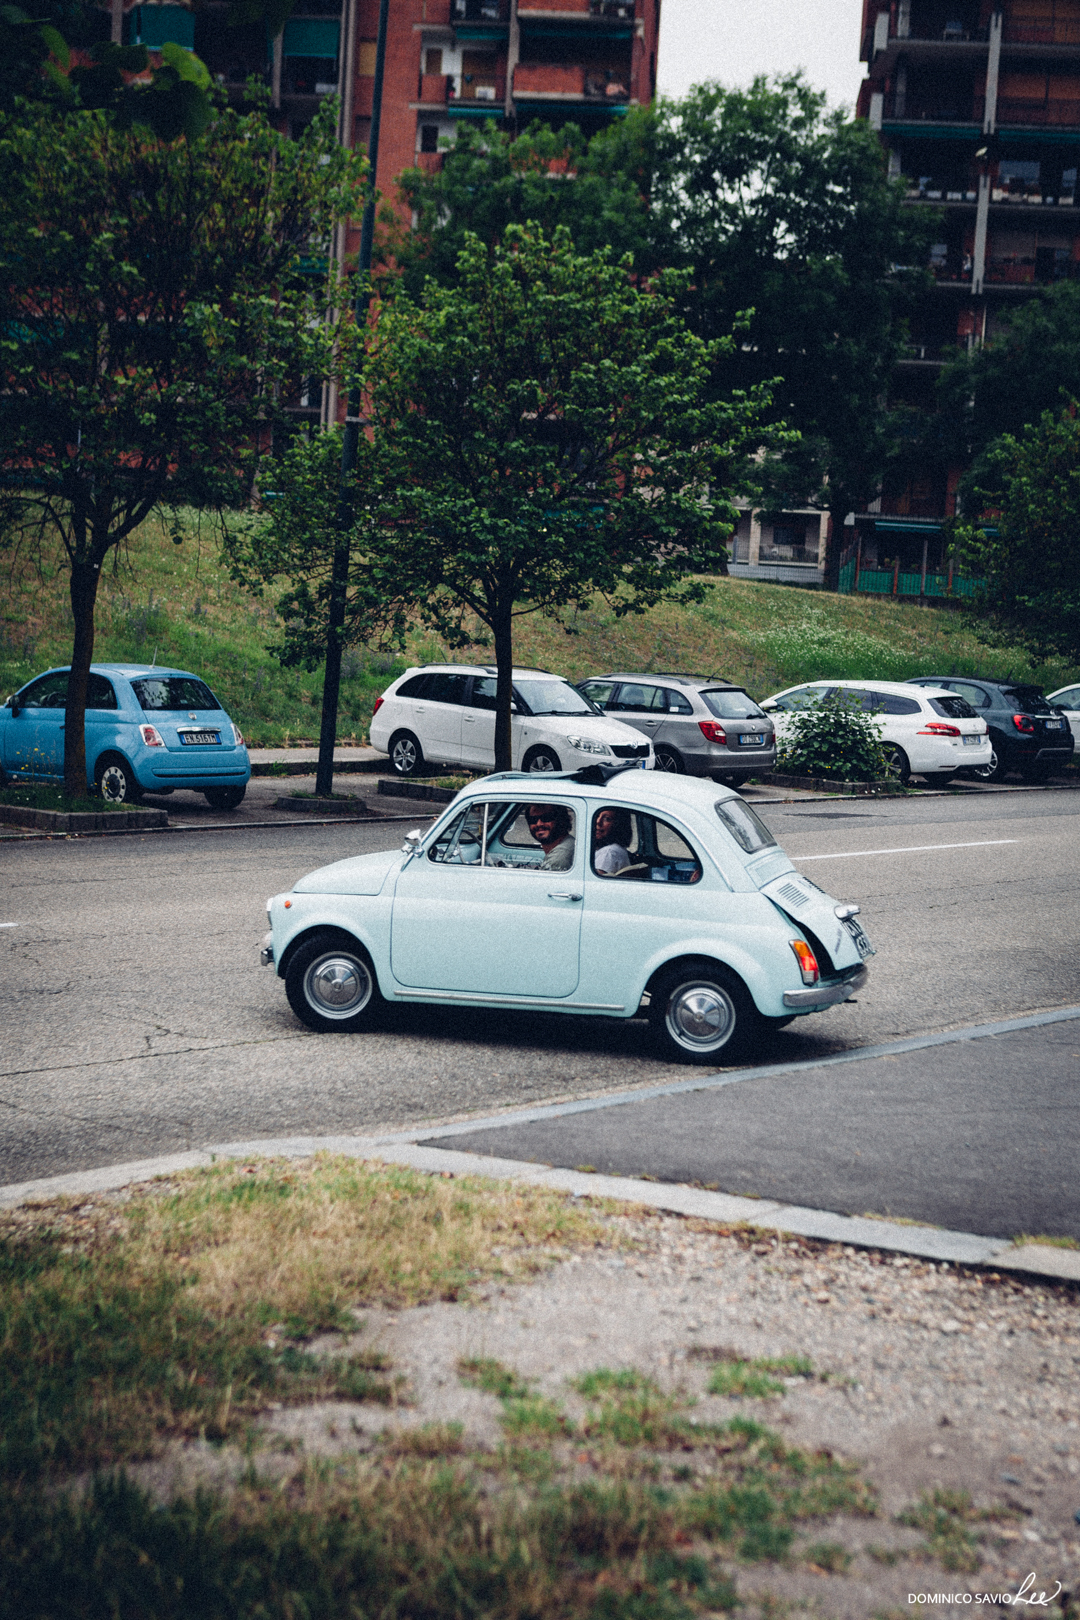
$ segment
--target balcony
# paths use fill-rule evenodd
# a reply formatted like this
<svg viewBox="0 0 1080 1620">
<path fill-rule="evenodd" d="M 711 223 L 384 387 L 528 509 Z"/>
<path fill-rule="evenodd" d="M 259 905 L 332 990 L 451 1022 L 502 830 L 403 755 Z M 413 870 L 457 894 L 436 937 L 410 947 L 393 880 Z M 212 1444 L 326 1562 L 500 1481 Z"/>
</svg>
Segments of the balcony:
<svg viewBox="0 0 1080 1620">
<path fill-rule="evenodd" d="M 454 92 L 454 76 L 443 74 L 420 74 L 418 88 L 418 99 L 422 104 L 432 106 L 445 106 Z"/>
<path fill-rule="evenodd" d="M 1006 20 L 1003 29 L 1003 40 L 1004 44 L 1080 46 L 1080 21 L 1062 18 L 1053 18 L 1038 22 Z"/>
<path fill-rule="evenodd" d="M 983 115 L 983 98 L 942 92 L 936 95 L 917 95 L 893 92 L 883 98 L 883 119 L 888 122 L 969 125 L 981 123 Z"/>
<path fill-rule="evenodd" d="M 509 0 L 453 0 L 451 11 L 451 21 L 458 22 L 507 23 L 509 18 Z"/>
<path fill-rule="evenodd" d="M 1080 98 L 1031 100 L 1012 98 L 999 98 L 997 105 L 997 122 L 999 129 L 1003 126 L 1039 126 L 1080 127 Z"/>
<path fill-rule="evenodd" d="M 945 178 L 932 176 L 905 176 L 906 200 L 926 202 L 940 206 L 950 204 L 976 204 L 978 191 L 969 182 L 961 184 L 955 176 Z"/>
<path fill-rule="evenodd" d="M 513 93 L 515 98 L 612 105 L 625 104 L 629 98 L 628 85 L 617 69 L 586 67 L 580 64 L 519 63 L 514 71 Z"/>
</svg>

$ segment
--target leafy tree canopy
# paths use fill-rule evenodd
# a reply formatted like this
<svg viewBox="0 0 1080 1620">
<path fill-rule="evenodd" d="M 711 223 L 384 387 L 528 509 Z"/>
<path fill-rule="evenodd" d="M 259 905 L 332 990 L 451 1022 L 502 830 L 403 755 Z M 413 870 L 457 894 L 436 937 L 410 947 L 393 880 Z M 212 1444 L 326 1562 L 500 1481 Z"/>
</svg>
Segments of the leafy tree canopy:
<svg viewBox="0 0 1080 1620">
<path fill-rule="evenodd" d="M 711 372 L 729 337 L 709 343 L 689 332 L 674 307 L 686 277 L 668 272 L 646 290 L 633 285 L 628 258 L 617 264 L 606 251 L 578 254 L 564 226 L 549 239 L 538 225 L 510 226 L 494 247 L 467 235 L 451 287 L 429 278 L 416 301 L 402 295 L 381 310 L 365 375 L 374 446 L 362 462 L 352 557 L 351 639 L 397 634 L 415 614 L 454 647 L 491 639 L 498 671 L 496 755 L 500 769 L 509 766 L 513 625 L 518 616 L 539 611 L 556 617 L 602 592 L 619 614 L 643 611 L 661 599 L 699 600 L 708 587 L 700 577 L 721 570 L 735 513 L 730 500 L 761 436 L 767 389 L 715 399 Z M 303 518 L 314 479 L 335 479 L 334 458 L 319 445 L 295 450 L 287 497 L 270 508 L 271 543 L 260 560 L 273 569 Z M 291 634 L 297 652 L 319 647 L 323 628 L 305 608 Z M 256 537 L 242 565 L 257 574 L 261 551 Z M 308 596 L 321 613 L 329 593 Z"/>
<path fill-rule="evenodd" d="M 98 580 L 109 553 L 156 508 L 185 501 L 218 508 L 248 497 L 260 449 L 306 377 L 325 376 L 348 333 L 326 317 L 340 300 L 331 272 L 318 260 L 307 275 L 305 257 L 355 205 L 365 161 L 340 149 L 334 136 L 333 108 L 326 108 L 296 143 L 272 130 L 264 114 L 223 109 L 200 139 L 162 143 L 137 128 L 124 130 L 105 113 L 75 113 L 61 120 L 40 104 L 0 135 L 0 165 L 8 183 L 0 228 L 0 532 L 9 542 L 56 533 L 67 552 L 75 633 L 66 731 L 65 786 L 72 795 L 86 793 L 82 714 Z"/>
<path fill-rule="evenodd" d="M 956 528 L 964 559 L 971 572 L 986 579 L 985 604 L 997 621 L 1041 657 L 1056 653 L 1080 661 L 1080 567 L 1076 538 L 1080 528 L 1080 409 L 1074 399 L 1064 410 L 1043 412 L 1039 420 L 1024 428 L 1018 437 L 1006 433 L 992 443 L 983 455 L 973 493 L 982 508 L 995 514 L 985 528 L 962 524 Z"/>
</svg>

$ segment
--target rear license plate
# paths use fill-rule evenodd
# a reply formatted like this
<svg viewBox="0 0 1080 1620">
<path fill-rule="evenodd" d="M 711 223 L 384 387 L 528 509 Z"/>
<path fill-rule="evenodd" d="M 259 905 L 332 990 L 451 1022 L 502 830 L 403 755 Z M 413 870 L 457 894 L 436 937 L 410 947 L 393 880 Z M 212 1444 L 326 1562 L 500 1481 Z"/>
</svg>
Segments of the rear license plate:
<svg viewBox="0 0 1080 1620">
<path fill-rule="evenodd" d="M 764 743 L 764 734 L 739 734 L 739 744 L 751 746 L 762 746 Z"/>
<path fill-rule="evenodd" d="M 1063 729 L 1065 722 L 1062 720 L 1052 720 L 1044 722 L 1046 730 L 1056 730 Z"/>
<path fill-rule="evenodd" d="M 984 739 L 981 735 L 971 735 L 965 734 L 962 740 L 964 746 L 976 746 L 982 743 Z"/>
<path fill-rule="evenodd" d="M 864 960 L 876 953 L 873 948 L 859 923 L 852 918 L 843 919 L 843 925 L 852 937 L 860 956 Z"/>
<path fill-rule="evenodd" d="M 186 731 L 179 733 L 181 743 L 187 745 L 214 745 L 219 743 L 219 733 L 211 731 Z"/>
</svg>

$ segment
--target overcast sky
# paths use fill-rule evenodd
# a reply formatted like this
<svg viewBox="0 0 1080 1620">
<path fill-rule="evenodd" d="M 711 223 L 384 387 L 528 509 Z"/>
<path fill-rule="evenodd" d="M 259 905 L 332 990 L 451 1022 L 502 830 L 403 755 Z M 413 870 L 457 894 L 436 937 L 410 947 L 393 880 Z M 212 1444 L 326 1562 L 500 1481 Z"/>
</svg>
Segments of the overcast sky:
<svg viewBox="0 0 1080 1620">
<path fill-rule="evenodd" d="M 831 103 L 853 106 L 865 68 L 858 60 L 861 11 L 860 0 L 662 0 L 657 89 L 664 95 L 681 96 L 693 84 L 712 78 L 731 86 L 747 85 L 757 73 L 774 73 L 803 68 L 811 84 L 826 91 Z"/>
</svg>

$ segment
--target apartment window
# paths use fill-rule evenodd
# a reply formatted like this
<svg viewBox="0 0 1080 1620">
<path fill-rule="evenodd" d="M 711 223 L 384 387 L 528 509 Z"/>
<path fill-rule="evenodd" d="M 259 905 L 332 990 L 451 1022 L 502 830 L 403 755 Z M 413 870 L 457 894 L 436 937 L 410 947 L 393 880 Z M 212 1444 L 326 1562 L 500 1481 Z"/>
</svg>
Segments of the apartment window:
<svg viewBox="0 0 1080 1620">
<path fill-rule="evenodd" d="M 425 153 L 434 153 L 438 151 L 439 126 L 435 124 L 422 124 L 420 130 L 420 152 Z"/>
<path fill-rule="evenodd" d="M 438 76 L 443 74 L 443 53 L 442 48 L 431 47 L 425 51 L 424 72 L 428 76 Z"/>
</svg>

